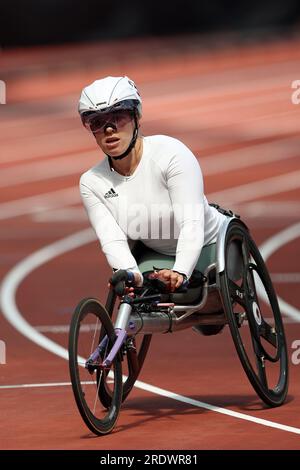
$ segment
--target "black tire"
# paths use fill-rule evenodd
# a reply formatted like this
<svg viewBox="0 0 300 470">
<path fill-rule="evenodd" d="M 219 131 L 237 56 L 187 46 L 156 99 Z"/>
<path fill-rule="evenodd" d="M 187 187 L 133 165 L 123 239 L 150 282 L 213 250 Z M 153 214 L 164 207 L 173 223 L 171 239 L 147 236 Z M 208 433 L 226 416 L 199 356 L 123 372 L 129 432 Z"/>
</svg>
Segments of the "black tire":
<svg viewBox="0 0 300 470">
<path fill-rule="evenodd" d="M 104 339 L 105 349 L 102 355 L 107 355 L 116 337 L 112 323 L 105 309 L 96 299 L 89 298 L 83 300 L 78 304 L 71 321 L 69 337 L 69 367 L 73 391 L 78 409 L 84 421 L 90 430 L 98 435 L 108 434 L 115 426 L 119 413 L 122 400 L 122 367 L 120 354 L 117 355 L 111 367 L 111 373 L 104 372 L 100 367 L 103 357 L 93 364 L 94 370 L 89 372 L 85 367 L 85 362 L 96 349 L 100 340 L 106 337 L 106 342 Z M 107 380 L 112 380 L 110 405 L 107 407 L 103 407 L 99 398 L 99 389 Z"/>
<path fill-rule="evenodd" d="M 285 400 L 288 389 L 288 359 L 285 335 L 280 311 L 276 294 L 263 259 L 255 243 L 243 223 L 238 221 L 232 221 L 227 230 L 225 245 L 225 271 L 219 275 L 220 289 L 225 311 L 233 340 L 242 365 L 250 382 L 258 395 L 270 407 L 280 406 Z"/>
</svg>

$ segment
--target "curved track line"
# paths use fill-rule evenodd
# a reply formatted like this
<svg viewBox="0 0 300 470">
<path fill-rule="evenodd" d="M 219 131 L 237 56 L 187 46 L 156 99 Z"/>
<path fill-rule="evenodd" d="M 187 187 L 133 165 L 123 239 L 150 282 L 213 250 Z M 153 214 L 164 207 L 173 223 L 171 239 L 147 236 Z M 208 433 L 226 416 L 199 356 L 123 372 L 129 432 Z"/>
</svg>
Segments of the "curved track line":
<svg viewBox="0 0 300 470">
<path fill-rule="evenodd" d="M 264 259 L 266 260 L 275 252 L 284 245 L 292 241 L 300 236 L 300 223 L 296 223 L 273 236 L 264 242 L 259 248 Z M 281 298 L 279 296 L 278 299 L 281 311 L 291 318 L 300 323 L 300 310 L 289 304 Z"/>
<path fill-rule="evenodd" d="M 25 278 L 29 274 L 35 269 L 56 257 L 95 240 L 95 236 L 92 229 L 86 229 L 49 245 L 35 252 L 16 265 L 5 277 L 2 283 L 0 291 L 0 304 L 4 315 L 8 322 L 23 335 L 36 344 L 64 359 L 68 360 L 68 351 L 64 348 L 37 331 L 24 319 L 17 307 L 15 299 L 18 287 Z M 205 409 L 236 418 L 284 431 L 296 434 L 300 434 L 300 428 L 289 426 L 219 407 L 183 396 L 175 393 L 146 383 L 141 381 L 137 381 L 134 386 L 148 392 L 173 399 L 196 407 Z"/>
<path fill-rule="evenodd" d="M 33 214 L 45 211 L 46 210 L 65 207 L 80 203 L 81 201 L 79 192 L 77 186 L 73 186 L 66 188 L 23 198 L 11 201 L 0 203 L 0 220 L 5 220 L 28 214 Z"/>
<path fill-rule="evenodd" d="M 223 206 L 225 204 L 236 204 L 237 202 L 252 201 L 269 195 L 282 193 L 291 191 L 300 187 L 300 170 L 299 170 L 274 176 L 237 186 L 208 194 L 210 200 L 220 200 Z"/>
<path fill-rule="evenodd" d="M 17 307 L 16 302 L 16 293 L 18 288 L 21 283 L 32 271 L 49 261 L 58 256 L 95 240 L 95 236 L 92 229 L 86 229 L 42 248 L 30 255 L 20 262 L 7 274 L 2 282 L 0 290 L 0 304 L 4 316 L 11 325 L 21 334 L 38 345 L 64 359 L 68 360 L 68 351 L 64 348 L 40 333 L 26 321 Z"/>
</svg>

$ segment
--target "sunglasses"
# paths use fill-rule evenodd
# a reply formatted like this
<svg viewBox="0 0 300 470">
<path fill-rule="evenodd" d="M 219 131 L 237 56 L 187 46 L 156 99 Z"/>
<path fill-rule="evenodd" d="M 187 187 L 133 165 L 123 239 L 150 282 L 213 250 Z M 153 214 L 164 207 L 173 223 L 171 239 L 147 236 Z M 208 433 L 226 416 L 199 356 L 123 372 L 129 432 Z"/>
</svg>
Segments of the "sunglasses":
<svg viewBox="0 0 300 470">
<path fill-rule="evenodd" d="M 133 119 L 134 113 L 130 110 L 121 110 L 102 114 L 96 113 L 90 113 L 82 116 L 82 120 L 83 124 L 87 129 L 95 134 L 103 131 L 106 125 L 110 125 L 116 129 L 119 127 L 124 125 Z"/>
</svg>

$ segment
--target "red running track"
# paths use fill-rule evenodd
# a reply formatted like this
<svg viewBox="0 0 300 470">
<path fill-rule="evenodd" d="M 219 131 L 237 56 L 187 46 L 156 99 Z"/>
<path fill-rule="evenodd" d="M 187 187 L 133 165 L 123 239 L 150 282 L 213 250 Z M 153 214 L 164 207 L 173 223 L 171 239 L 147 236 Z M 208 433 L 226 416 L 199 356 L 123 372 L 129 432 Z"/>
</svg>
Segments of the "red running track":
<svg viewBox="0 0 300 470">
<path fill-rule="evenodd" d="M 300 449 L 300 364 L 296 364 L 300 356 L 293 347 L 300 338 L 299 260 L 300 246 L 297 224 L 300 213 L 300 136 L 299 123 L 300 107 L 292 103 L 292 81 L 299 79 L 300 44 L 298 40 L 276 41 L 261 45 L 224 45 L 220 48 L 209 48 L 190 38 L 84 45 L 2 53 L 1 79 L 7 83 L 7 104 L 0 107 L 0 214 L 1 232 L 0 272 L 2 283 L 2 305 L 7 317 L 1 316 L 1 340 L 6 342 L 6 364 L 0 365 L 1 426 L 0 449 Z M 30 256 L 27 272 L 22 277 L 17 269 L 25 258 L 54 242 L 86 229 L 88 224 L 80 202 L 77 187 L 79 174 L 102 158 L 90 137 L 82 127 L 76 113 L 77 99 L 82 86 L 106 74 L 127 74 L 139 84 L 144 98 L 143 130 L 145 135 L 153 133 L 169 134 L 182 140 L 191 147 L 199 159 L 205 178 L 205 190 L 210 200 L 232 207 L 242 214 L 260 245 L 276 235 L 279 245 L 267 261 L 278 293 L 289 306 L 284 310 L 291 371 L 289 395 L 285 405 L 275 409 L 267 409 L 257 397 L 248 382 L 237 358 L 228 329 L 216 337 L 202 337 L 189 330 L 165 336 L 155 336 L 140 378 L 142 382 L 157 387 L 155 393 L 136 387 L 123 406 L 115 431 L 107 436 L 98 438 L 90 434 L 77 412 L 69 382 L 68 365 L 66 360 L 33 341 L 32 332 L 37 331 L 65 349 L 67 345 L 67 330 L 74 307 L 81 298 L 91 295 L 104 300 L 109 270 L 96 242 L 90 242 L 34 267 Z M 280 231 L 295 225 L 293 240 L 285 242 Z M 221 413 L 203 408 L 201 402 L 220 407 Z M 167 392 L 178 393 L 177 399 L 171 398 Z"/>
</svg>

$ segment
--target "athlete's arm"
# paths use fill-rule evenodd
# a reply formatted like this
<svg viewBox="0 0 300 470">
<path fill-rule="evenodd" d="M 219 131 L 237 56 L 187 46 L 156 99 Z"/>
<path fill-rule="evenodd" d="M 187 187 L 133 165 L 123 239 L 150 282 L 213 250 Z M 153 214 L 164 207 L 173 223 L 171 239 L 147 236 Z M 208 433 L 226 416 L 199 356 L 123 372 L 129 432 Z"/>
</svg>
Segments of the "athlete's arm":
<svg viewBox="0 0 300 470">
<path fill-rule="evenodd" d="M 167 183 L 176 221 L 180 229 L 178 239 L 175 263 L 172 270 L 185 274 L 189 278 L 192 273 L 200 255 L 204 240 L 204 198 L 202 173 L 197 160 L 191 151 L 183 144 L 179 143 L 178 149 L 170 161 L 168 166 L 166 175 Z"/>
<path fill-rule="evenodd" d="M 109 264 L 114 270 L 125 269 L 134 273 L 136 280 L 139 279 L 139 282 L 135 285 L 142 285 L 143 279 L 136 262 L 130 250 L 126 236 L 110 212 L 101 201 L 86 184 L 85 185 L 81 178 L 80 187 L 80 191 L 83 203 L 87 212 L 90 222 L 95 231 L 98 238 L 101 244 L 102 250 Z"/>
</svg>

